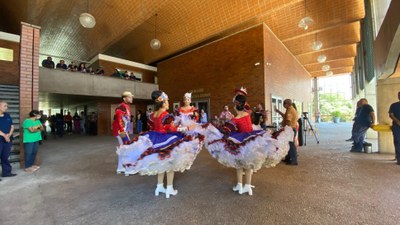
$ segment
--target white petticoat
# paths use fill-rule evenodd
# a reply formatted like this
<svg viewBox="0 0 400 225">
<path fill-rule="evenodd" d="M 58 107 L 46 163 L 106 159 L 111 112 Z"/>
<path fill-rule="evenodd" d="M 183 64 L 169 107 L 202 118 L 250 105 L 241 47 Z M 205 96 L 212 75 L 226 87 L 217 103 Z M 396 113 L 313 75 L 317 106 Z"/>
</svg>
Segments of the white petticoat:
<svg viewBox="0 0 400 225">
<path fill-rule="evenodd" d="M 237 154 L 233 154 L 228 148 L 225 141 L 215 141 L 218 140 L 223 140 L 224 136 L 218 129 L 211 125 L 209 125 L 206 132 L 205 139 L 205 146 L 211 155 L 218 160 L 218 162 L 227 167 L 250 169 L 256 171 L 263 167 L 267 167 L 267 168 L 276 166 L 287 153 L 289 149 L 288 141 L 293 140 L 293 130 L 289 127 L 285 127 L 284 132 L 283 130 L 275 140 L 268 132 L 258 135 L 254 139 L 247 142 L 242 145 L 236 150 Z M 238 144 L 240 143 L 230 137 L 226 138 Z"/>
<path fill-rule="evenodd" d="M 172 149 L 170 155 L 162 159 L 160 158 L 158 153 L 154 153 L 143 157 L 140 159 L 141 155 L 147 150 L 152 147 L 156 148 L 158 146 L 163 143 L 152 143 L 148 135 L 145 134 L 138 137 L 138 140 L 129 145 L 122 145 L 117 148 L 117 154 L 122 156 L 122 163 L 126 170 L 125 174 L 134 174 L 138 173 L 141 175 L 155 175 L 161 173 L 172 171 L 179 172 L 190 169 L 197 155 L 203 147 L 203 141 L 198 138 L 198 136 L 191 136 L 194 138 L 190 141 L 184 140 Z M 169 143 L 173 144 L 182 139 L 174 135 L 169 139 Z"/>
</svg>

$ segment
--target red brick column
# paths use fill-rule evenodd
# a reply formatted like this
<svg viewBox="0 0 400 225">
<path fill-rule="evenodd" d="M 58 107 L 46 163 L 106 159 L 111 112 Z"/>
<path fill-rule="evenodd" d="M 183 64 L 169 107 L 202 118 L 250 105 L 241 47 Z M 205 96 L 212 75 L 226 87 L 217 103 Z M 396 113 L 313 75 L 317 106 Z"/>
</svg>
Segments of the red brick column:
<svg viewBox="0 0 400 225">
<path fill-rule="evenodd" d="M 28 117 L 29 112 L 33 109 L 38 110 L 39 102 L 39 55 L 40 33 L 40 27 L 29 24 L 23 22 L 21 23 L 20 54 L 20 82 L 19 80 L 20 88 L 20 109 L 19 113 L 20 121 L 20 140 L 21 144 L 20 159 L 21 167 L 23 167 L 24 159 L 24 154 L 22 142 L 23 138 L 23 129 L 22 124 L 24 120 Z"/>
</svg>

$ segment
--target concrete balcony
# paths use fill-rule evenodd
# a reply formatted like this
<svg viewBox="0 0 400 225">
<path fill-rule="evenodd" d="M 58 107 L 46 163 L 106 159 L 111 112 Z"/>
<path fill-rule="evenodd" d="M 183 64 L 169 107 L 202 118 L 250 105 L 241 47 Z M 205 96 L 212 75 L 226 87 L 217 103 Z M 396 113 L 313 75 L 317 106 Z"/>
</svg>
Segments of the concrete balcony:
<svg viewBox="0 0 400 225">
<path fill-rule="evenodd" d="M 92 75 L 85 73 L 65 71 L 39 67 L 39 91 L 42 92 L 63 94 L 104 97 L 119 97 L 123 91 L 131 91 L 134 95 L 134 99 L 151 99 L 151 92 L 159 89 L 158 84 L 127 80 L 106 76 Z"/>
</svg>

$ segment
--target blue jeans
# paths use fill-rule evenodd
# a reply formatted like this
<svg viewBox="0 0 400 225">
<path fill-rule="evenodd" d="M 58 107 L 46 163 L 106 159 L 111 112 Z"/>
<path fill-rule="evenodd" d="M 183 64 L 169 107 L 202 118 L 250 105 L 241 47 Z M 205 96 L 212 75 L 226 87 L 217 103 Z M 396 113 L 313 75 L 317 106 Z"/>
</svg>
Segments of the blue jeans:
<svg viewBox="0 0 400 225">
<path fill-rule="evenodd" d="M 11 140 L 10 142 L 0 142 L 0 150 L 1 162 L 2 172 L 2 176 L 6 176 L 11 174 L 11 170 L 12 168 L 10 164 L 9 159 L 12 144 Z"/>
<path fill-rule="evenodd" d="M 354 124 L 352 132 L 353 142 L 354 147 L 353 145 L 354 150 L 358 151 L 362 151 L 363 149 L 365 137 L 367 131 L 369 127 L 361 124 L 355 123 Z"/>
<path fill-rule="evenodd" d="M 35 141 L 37 142 L 24 143 L 24 147 L 25 161 L 25 168 L 28 168 L 32 166 L 35 160 L 39 145 L 39 141 Z"/>
<path fill-rule="evenodd" d="M 297 152 L 295 144 L 296 131 L 297 130 L 293 128 L 294 133 L 294 137 L 293 141 L 290 141 L 289 144 L 289 151 L 286 157 L 285 156 L 285 161 L 292 163 L 297 163 Z"/>
<path fill-rule="evenodd" d="M 141 120 L 137 120 L 137 132 L 140 133 L 142 132 L 142 121 Z"/>
<path fill-rule="evenodd" d="M 395 151 L 397 162 L 400 163 L 400 126 L 397 125 L 393 125 L 392 128 L 392 130 L 394 142 Z"/>
</svg>

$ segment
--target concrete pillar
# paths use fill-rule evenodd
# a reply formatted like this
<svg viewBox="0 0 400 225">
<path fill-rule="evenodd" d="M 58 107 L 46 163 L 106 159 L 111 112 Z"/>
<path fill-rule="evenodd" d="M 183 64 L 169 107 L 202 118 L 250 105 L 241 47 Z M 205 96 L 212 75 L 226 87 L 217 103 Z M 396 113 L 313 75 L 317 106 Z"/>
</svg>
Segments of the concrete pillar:
<svg viewBox="0 0 400 225">
<path fill-rule="evenodd" d="M 319 78 L 315 77 L 313 79 L 313 88 L 314 86 L 313 95 L 313 115 L 310 115 L 311 119 L 313 116 L 315 119 L 314 121 L 316 121 L 316 120 L 315 116 L 316 116 L 318 111 L 318 113 L 320 112 L 319 101 L 319 94 L 318 79 Z"/>
</svg>

